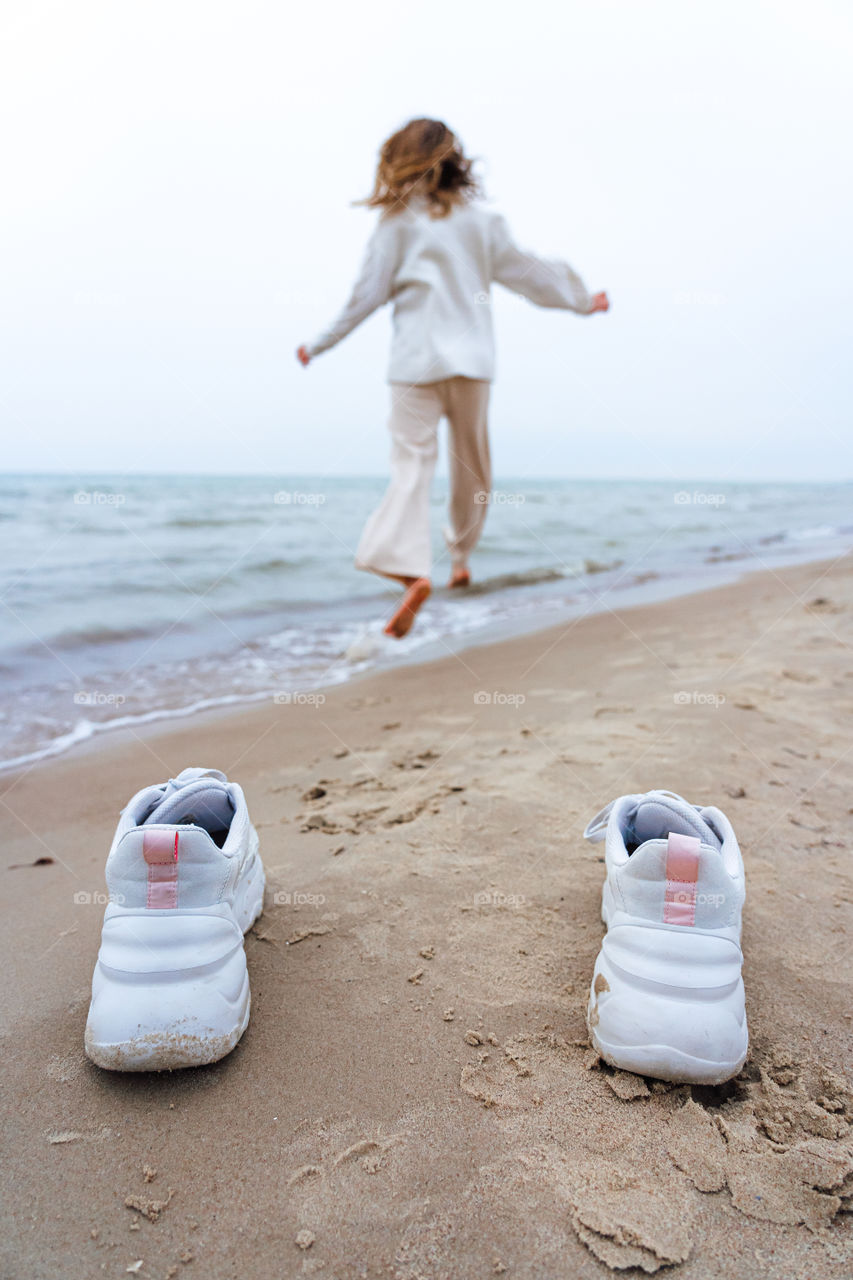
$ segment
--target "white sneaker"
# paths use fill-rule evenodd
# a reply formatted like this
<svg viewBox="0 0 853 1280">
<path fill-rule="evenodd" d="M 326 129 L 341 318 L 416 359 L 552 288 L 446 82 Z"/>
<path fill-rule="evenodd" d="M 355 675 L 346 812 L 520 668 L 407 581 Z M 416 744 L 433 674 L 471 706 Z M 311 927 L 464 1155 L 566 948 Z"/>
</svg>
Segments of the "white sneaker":
<svg viewBox="0 0 853 1280">
<path fill-rule="evenodd" d="M 612 802 L 591 821 L 583 835 L 592 841 L 606 840 L 606 877 L 602 898 L 602 917 L 608 929 L 595 965 L 587 1018 L 592 1045 L 603 1059 L 614 1067 L 670 1081 L 719 1084 L 734 1076 L 744 1065 L 748 1044 L 740 943 L 744 882 L 743 860 L 730 822 L 719 809 L 694 807 L 672 792 L 653 791 L 643 795 L 626 795 Z"/>
<path fill-rule="evenodd" d="M 242 790 L 218 771 L 190 767 L 168 783 L 140 791 L 123 811 L 105 868 L 109 894 L 85 1035 L 85 1053 L 101 1068 L 128 1071 L 157 1070 L 200 1065 L 220 1060 L 234 1048 L 249 1022 L 250 996 L 243 936 L 262 911 L 265 879 L 255 830 L 250 821 Z"/>
</svg>

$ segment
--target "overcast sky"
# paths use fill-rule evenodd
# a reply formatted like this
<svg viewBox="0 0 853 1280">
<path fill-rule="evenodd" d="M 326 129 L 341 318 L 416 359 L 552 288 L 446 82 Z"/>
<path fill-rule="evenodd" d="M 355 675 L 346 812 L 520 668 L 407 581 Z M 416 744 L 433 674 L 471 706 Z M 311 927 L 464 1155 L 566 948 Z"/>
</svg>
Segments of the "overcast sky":
<svg viewBox="0 0 853 1280">
<path fill-rule="evenodd" d="M 0 406 L 5 470 L 383 473 L 386 466 L 386 364 L 391 315 L 383 312 L 303 372 L 292 351 L 328 323 L 347 295 L 375 215 L 348 203 L 369 191 L 378 145 L 412 114 L 443 117 L 478 157 L 486 190 L 523 245 L 570 261 L 592 290 L 608 289 L 613 311 L 591 318 L 541 310 L 500 291 L 494 302 L 499 354 L 492 421 L 497 474 L 788 479 L 853 477 L 851 434 L 851 9 L 845 2 L 630 0 L 506 3 L 495 0 L 291 4 L 204 0 L 48 3 L 8 0 L 0 29 L 3 212 L 0 313 Z"/>
</svg>

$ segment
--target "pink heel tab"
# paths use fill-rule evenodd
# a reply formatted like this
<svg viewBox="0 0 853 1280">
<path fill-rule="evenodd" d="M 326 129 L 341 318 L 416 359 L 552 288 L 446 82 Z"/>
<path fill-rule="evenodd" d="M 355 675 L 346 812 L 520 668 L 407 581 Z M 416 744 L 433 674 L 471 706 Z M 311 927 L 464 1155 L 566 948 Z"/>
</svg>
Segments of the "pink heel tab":
<svg viewBox="0 0 853 1280">
<path fill-rule="evenodd" d="M 154 828 L 144 832 L 142 852 L 144 860 L 148 868 L 146 907 L 160 909 L 176 908 L 178 904 L 178 870 L 179 832 Z"/>
<path fill-rule="evenodd" d="M 701 842 L 699 838 L 678 833 L 669 833 L 667 842 L 666 879 L 663 918 L 664 923 L 691 926 L 695 924 L 696 896 Z"/>
</svg>

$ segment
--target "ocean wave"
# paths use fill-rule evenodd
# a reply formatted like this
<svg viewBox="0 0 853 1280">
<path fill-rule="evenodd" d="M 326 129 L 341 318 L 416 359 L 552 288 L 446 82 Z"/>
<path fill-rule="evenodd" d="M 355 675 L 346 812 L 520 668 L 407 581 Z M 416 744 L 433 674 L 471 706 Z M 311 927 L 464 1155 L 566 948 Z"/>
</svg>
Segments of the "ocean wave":
<svg viewBox="0 0 853 1280">
<path fill-rule="evenodd" d="M 61 650 L 75 649 L 82 646 L 95 647 L 141 639 L 161 633 L 167 625 L 171 632 L 182 630 L 180 624 L 164 623 L 156 627 L 146 626 L 128 626 L 124 627 L 94 626 L 66 630 L 50 640 L 50 647 Z M 38 651 L 40 646 L 33 646 L 33 651 Z"/>
<path fill-rule="evenodd" d="M 824 539 L 839 535 L 843 531 L 838 527 L 823 525 L 822 525 L 791 531 L 787 536 L 794 541 L 803 541 L 817 539 Z"/>
<path fill-rule="evenodd" d="M 162 527 L 186 529 L 231 529 L 240 525 L 260 524 L 265 522 L 258 516 L 248 516 L 235 512 L 235 514 L 226 518 L 196 517 L 174 517 L 164 522 Z"/>
<path fill-rule="evenodd" d="M 518 587 L 522 587 L 558 581 L 566 576 L 562 570 L 551 567 L 543 567 L 521 571 L 509 572 L 473 582 L 465 592 L 466 597 L 473 595 L 484 594 Z"/>
<path fill-rule="evenodd" d="M 715 551 L 711 554 L 705 557 L 705 564 L 714 564 L 731 562 L 750 558 L 753 554 L 748 548 L 737 551 Z"/>
<path fill-rule="evenodd" d="M 624 560 L 616 559 L 611 562 L 601 562 L 591 558 L 584 560 L 583 564 L 585 573 L 592 575 L 612 571 L 622 566 Z"/>
<path fill-rule="evenodd" d="M 263 574 L 304 567 L 309 561 L 306 559 L 294 560 L 290 560 L 282 558 L 274 558 L 252 565 L 246 566 L 247 571 L 253 574 Z"/>
<path fill-rule="evenodd" d="M 0 771 L 27 766 L 38 761 L 58 755 L 98 734 L 161 720 L 181 718 L 203 711 L 236 704 L 243 704 L 267 700 L 273 696 L 270 691 L 265 693 L 224 695 L 220 697 L 202 699 L 187 705 L 175 708 L 160 708 L 143 713 L 125 715 L 99 721 L 81 719 L 69 730 L 33 751 L 0 761 Z"/>
<path fill-rule="evenodd" d="M 465 593 L 465 597 L 545 584 L 579 577 L 583 575 L 592 575 L 613 571 L 623 564 L 623 560 L 602 561 L 592 558 L 585 558 L 579 562 L 576 571 L 570 566 L 562 567 L 546 566 L 498 574 L 472 583 Z"/>
</svg>

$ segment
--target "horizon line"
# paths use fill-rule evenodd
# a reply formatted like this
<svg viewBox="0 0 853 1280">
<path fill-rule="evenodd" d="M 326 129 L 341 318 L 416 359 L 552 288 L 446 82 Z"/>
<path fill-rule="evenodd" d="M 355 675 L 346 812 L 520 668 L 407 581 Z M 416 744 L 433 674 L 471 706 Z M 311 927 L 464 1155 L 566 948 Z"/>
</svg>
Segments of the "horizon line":
<svg viewBox="0 0 853 1280">
<path fill-rule="evenodd" d="M 330 480 L 371 480 L 388 481 L 388 472 L 255 471 L 125 470 L 118 467 L 111 469 L 50 470 L 34 469 L 10 470 L 0 469 L 0 478 L 48 478 L 59 479 L 94 476 L 137 478 L 246 479 L 273 480 L 277 478 L 304 478 Z M 582 483 L 700 483 L 773 485 L 778 484 L 804 485 L 808 484 L 843 485 L 853 483 L 853 476 L 804 478 L 791 476 L 767 477 L 726 477 L 704 474 L 682 474 L 676 477 L 636 475 L 595 475 L 574 473 L 543 475 L 528 475 L 507 472 L 494 476 L 495 481 L 510 480 L 531 483 L 549 483 L 555 481 L 572 481 Z M 435 479 L 447 480 L 447 474 L 439 471 Z"/>
</svg>

